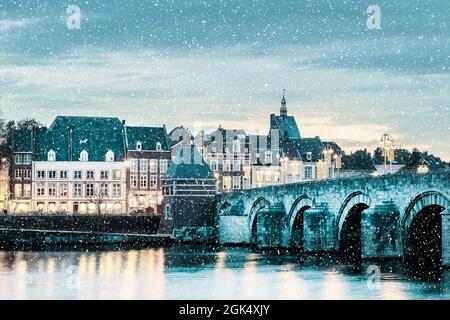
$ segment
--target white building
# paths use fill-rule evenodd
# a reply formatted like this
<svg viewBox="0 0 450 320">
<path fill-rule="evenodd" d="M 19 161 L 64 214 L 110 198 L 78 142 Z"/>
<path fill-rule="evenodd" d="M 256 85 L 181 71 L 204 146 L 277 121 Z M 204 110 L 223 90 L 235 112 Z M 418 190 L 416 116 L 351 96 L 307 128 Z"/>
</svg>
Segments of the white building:
<svg viewBox="0 0 450 320">
<path fill-rule="evenodd" d="M 86 161 L 34 161 L 32 165 L 32 171 L 34 175 L 32 182 L 32 209 L 34 212 L 57 213 L 78 213 L 83 214 L 88 213 L 92 214 L 97 213 L 101 214 L 124 213 L 127 207 L 126 200 L 126 169 L 125 162 L 103 161 L 96 161 L 92 162 Z"/>
</svg>

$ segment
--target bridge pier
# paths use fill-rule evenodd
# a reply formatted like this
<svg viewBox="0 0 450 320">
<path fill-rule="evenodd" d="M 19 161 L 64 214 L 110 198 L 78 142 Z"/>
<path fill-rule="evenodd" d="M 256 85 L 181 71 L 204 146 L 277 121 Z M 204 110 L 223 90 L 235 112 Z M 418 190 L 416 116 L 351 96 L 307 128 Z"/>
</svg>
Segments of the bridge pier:
<svg viewBox="0 0 450 320">
<path fill-rule="evenodd" d="M 373 259 L 394 258 L 402 256 L 402 234 L 400 230 L 400 212 L 396 205 L 391 201 L 383 201 L 383 202 L 363 211 L 361 215 L 361 220 L 362 236 L 361 241 L 362 249 L 361 254 L 363 259 Z"/>
<path fill-rule="evenodd" d="M 441 213 L 442 229 L 442 238 L 441 236 L 442 242 L 442 265 L 445 267 L 450 267 L 450 210 L 449 209 L 445 210 Z"/>
<path fill-rule="evenodd" d="M 325 252 L 334 251 L 336 247 L 335 216 L 329 209 L 325 202 L 305 211 L 304 216 L 304 252 Z"/>
<path fill-rule="evenodd" d="M 284 220 L 285 212 L 282 204 L 275 204 L 262 209 L 258 212 L 257 217 L 256 239 L 256 243 L 257 247 L 262 249 L 273 248 L 286 247 L 286 238 L 285 234 L 287 229 Z"/>
</svg>

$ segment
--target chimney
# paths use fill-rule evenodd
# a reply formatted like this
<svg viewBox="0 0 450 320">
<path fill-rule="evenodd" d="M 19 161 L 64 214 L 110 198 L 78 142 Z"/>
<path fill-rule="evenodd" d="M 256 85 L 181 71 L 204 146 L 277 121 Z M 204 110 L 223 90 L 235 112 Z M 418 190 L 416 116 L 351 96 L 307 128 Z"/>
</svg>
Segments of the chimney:
<svg viewBox="0 0 450 320">
<path fill-rule="evenodd" d="M 124 155 L 125 159 L 127 157 L 128 145 L 127 131 L 126 126 L 126 121 L 124 120 L 122 120 L 123 139 L 124 151 Z"/>
</svg>

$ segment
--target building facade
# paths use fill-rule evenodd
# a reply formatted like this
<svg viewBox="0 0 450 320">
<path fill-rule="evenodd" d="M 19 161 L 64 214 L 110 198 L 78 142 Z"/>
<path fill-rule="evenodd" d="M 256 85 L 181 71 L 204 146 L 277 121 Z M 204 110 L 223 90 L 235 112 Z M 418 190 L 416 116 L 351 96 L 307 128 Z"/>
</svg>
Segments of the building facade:
<svg viewBox="0 0 450 320">
<path fill-rule="evenodd" d="M 15 131 L 12 136 L 12 163 L 9 170 L 11 176 L 10 183 L 11 194 L 8 211 L 12 213 L 27 213 L 31 212 L 54 213 L 92 214 L 144 213 L 155 213 L 162 200 L 161 189 L 161 177 L 167 169 L 171 162 L 169 142 L 165 127 L 129 127 L 117 118 L 103 117 L 76 117 L 58 116 L 48 128 L 30 131 Z"/>
<path fill-rule="evenodd" d="M 32 211 L 43 213 L 103 214 L 122 213 L 126 211 L 126 198 L 125 149 L 123 125 L 119 118 L 97 117 L 66 117 L 58 116 L 47 130 L 42 130 L 35 138 L 32 167 Z"/>
<path fill-rule="evenodd" d="M 32 211 L 31 201 L 32 161 L 32 157 L 35 145 L 36 137 L 40 132 L 36 130 L 25 131 L 27 130 L 13 130 L 10 137 L 11 151 L 11 155 L 9 173 L 10 180 L 9 187 L 9 191 L 8 212 L 24 213 Z"/>
<path fill-rule="evenodd" d="M 9 158 L 2 153 L 0 156 L 0 211 L 5 213 L 8 211 L 10 194 L 10 162 Z"/>
<path fill-rule="evenodd" d="M 127 179 L 129 187 L 128 196 L 128 211 L 138 213 L 142 212 L 151 213 L 157 213 L 158 209 L 162 202 L 161 179 L 171 162 L 171 156 L 170 143 L 165 126 L 161 127 L 142 127 L 126 126 L 127 156 Z"/>
<path fill-rule="evenodd" d="M 213 240 L 214 234 L 214 225 L 215 221 L 214 206 L 214 199 L 217 192 L 217 184 L 212 171 L 199 152 L 193 144 L 182 148 L 162 179 L 164 197 L 163 204 L 163 210 L 159 227 L 158 233 L 167 234 L 171 234 L 177 239 L 205 242 Z"/>
</svg>

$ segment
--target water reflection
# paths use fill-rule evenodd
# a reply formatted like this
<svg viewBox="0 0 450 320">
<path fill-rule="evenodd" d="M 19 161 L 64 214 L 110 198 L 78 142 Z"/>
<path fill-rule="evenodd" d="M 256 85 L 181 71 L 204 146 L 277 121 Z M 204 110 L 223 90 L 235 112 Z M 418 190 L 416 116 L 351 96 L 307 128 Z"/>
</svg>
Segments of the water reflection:
<svg viewBox="0 0 450 320">
<path fill-rule="evenodd" d="M 367 271 L 371 264 L 366 262 L 356 265 L 341 264 L 336 256 L 314 255 L 302 256 L 297 253 L 275 252 L 259 252 L 244 248 L 207 248 L 190 246 L 184 247 L 156 248 L 141 250 L 81 252 L 72 251 L 54 252 L 0 252 L 0 299 L 7 299 L 441 299 L 449 297 L 450 273 L 444 270 L 440 281 L 428 282 L 416 280 L 403 271 L 403 265 L 398 262 L 385 262 L 376 264 L 380 271 L 378 286 L 370 286 Z"/>
</svg>

